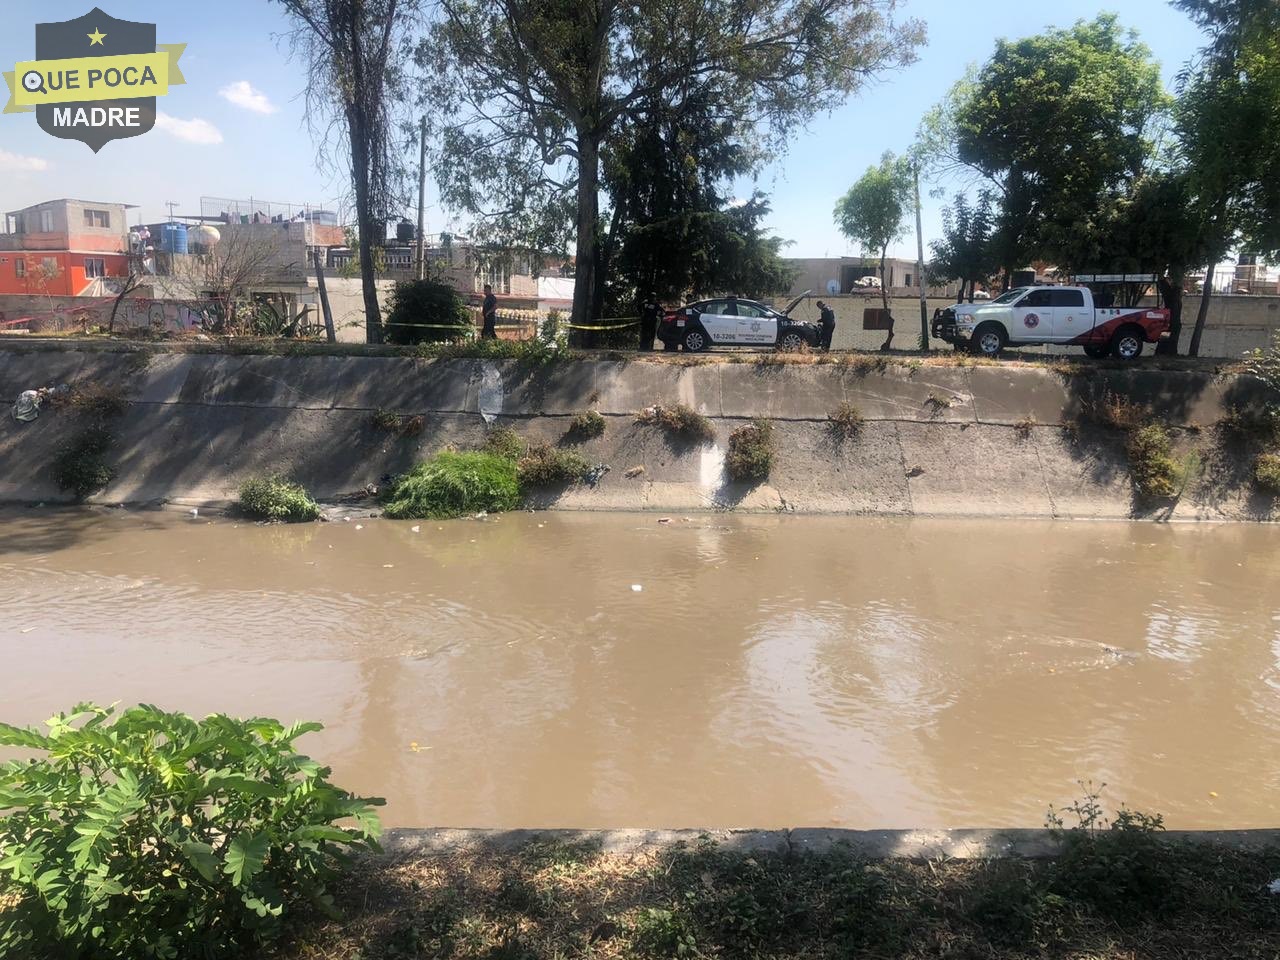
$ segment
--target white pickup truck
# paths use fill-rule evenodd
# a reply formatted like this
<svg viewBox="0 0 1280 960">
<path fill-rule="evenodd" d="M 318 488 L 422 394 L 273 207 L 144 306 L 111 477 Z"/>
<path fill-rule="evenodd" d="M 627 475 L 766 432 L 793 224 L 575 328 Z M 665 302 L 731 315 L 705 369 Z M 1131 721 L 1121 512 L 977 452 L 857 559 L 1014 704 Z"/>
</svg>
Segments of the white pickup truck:
<svg viewBox="0 0 1280 960">
<path fill-rule="evenodd" d="M 1100 359 L 1109 355 L 1129 361 L 1140 356 L 1146 343 L 1157 343 L 1169 330 L 1170 312 L 1164 308 L 1096 306 L 1091 289 L 1077 286 L 1036 286 L 1014 288 L 988 303 L 959 303 L 935 312 L 932 327 L 933 336 L 980 355 L 995 357 L 1007 346 L 1055 344 L 1082 346 L 1087 355 Z"/>
</svg>

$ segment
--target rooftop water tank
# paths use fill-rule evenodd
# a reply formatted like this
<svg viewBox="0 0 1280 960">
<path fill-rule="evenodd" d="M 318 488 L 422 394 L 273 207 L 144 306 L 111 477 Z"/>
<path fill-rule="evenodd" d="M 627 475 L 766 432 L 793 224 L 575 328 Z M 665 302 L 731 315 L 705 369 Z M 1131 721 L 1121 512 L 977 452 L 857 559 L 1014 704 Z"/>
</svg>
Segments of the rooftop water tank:
<svg viewBox="0 0 1280 960">
<path fill-rule="evenodd" d="M 189 229 L 188 234 L 188 240 L 191 245 L 198 245 L 204 247 L 212 247 L 220 241 L 220 233 L 216 228 L 206 225 L 200 225 Z"/>
<path fill-rule="evenodd" d="M 188 254 L 188 229 L 185 224 L 173 223 L 161 224 L 161 240 L 160 249 L 167 254 Z"/>
</svg>

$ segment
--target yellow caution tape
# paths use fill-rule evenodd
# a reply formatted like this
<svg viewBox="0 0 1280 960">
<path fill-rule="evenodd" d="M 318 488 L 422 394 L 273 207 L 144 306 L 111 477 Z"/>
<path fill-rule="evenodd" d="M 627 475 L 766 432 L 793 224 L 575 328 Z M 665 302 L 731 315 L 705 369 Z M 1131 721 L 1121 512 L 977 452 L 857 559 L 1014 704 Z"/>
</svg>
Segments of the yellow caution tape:
<svg viewBox="0 0 1280 960">
<path fill-rule="evenodd" d="M 572 329 L 589 330 L 602 330 L 619 329 L 637 325 L 640 323 L 640 318 L 628 319 L 625 322 L 619 323 L 597 324 L 576 324 L 563 321 L 560 325 L 566 328 Z M 607 320 L 616 320 L 625 318 L 600 318 Z"/>
</svg>

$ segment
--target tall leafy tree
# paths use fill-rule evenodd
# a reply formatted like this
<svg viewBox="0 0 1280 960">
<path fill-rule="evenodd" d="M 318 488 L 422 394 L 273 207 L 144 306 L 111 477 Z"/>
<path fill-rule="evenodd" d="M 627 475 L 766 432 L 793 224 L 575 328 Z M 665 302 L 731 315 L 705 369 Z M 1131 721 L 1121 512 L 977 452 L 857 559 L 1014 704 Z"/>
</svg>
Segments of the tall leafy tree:
<svg viewBox="0 0 1280 960">
<path fill-rule="evenodd" d="M 934 282 L 959 281 L 958 301 L 963 300 L 968 291 L 968 299 L 972 303 L 977 281 L 988 282 L 1000 267 L 993 240 L 995 212 L 992 190 L 979 190 L 977 202 L 970 202 L 965 194 L 957 192 L 950 206 L 942 210 L 943 230 L 942 238 L 931 243 L 932 257 L 928 272 Z"/>
<path fill-rule="evenodd" d="M 889 309 L 886 269 L 887 247 L 905 234 L 912 188 L 911 173 L 907 163 L 890 152 L 885 152 L 879 165 L 868 168 L 864 174 L 837 203 L 834 211 L 835 223 L 844 236 L 879 258 L 879 268 L 883 309 L 888 313 Z"/>
<path fill-rule="evenodd" d="M 597 307 L 601 152 L 624 125 L 657 97 L 700 96 L 723 121 L 739 128 L 757 127 L 781 147 L 788 132 L 816 113 L 836 106 L 878 71 L 910 61 L 924 31 L 917 22 L 894 23 L 894 0 L 595 0 L 442 0 L 442 20 L 422 58 L 437 74 L 427 93 L 440 119 L 442 151 L 436 162 L 445 201 L 489 218 L 494 225 L 550 238 L 563 231 L 576 238 L 574 321 L 585 322 Z"/>
<path fill-rule="evenodd" d="M 1091 266 L 1098 255 L 1097 239 L 1115 201 L 1144 170 L 1153 150 L 1153 140 L 1166 121 L 1169 101 L 1160 81 L 1159 66 L 1133 32 L 1122 28 L 1113 14 L 1103 14 L 1094 19 L 1018 40 L 1000 40 L 988 61 L 954 87 L 946 100 L 926 116 L 922 139 L 936 170 L 961 168 L 975 174 L 997 192 L 1000 211 L 993 239 L 1006 272 L 1039 258 L 1067 268 Z"/>
<path fill-rule="evenodd" d="M 1187 167 L 1190 196 L 1200 223 L 1200 239 L 1206 255 L 1205 282 L 1188 353 L 1197 356 L 1213 287 L 1212 267 L 1239 244 L 1263 255 L 1280 252 L 1280 6 L 1273 0 L 1175 0 L 1206 32 L 1208 41 L 1198 58 L 1181 77 L 1176 123 L 1182 154 Z"/>
<path fill-rule="evenodd" d="M 296 23 L 290 39 L 293 53 L 307 65 L 306 100 L 309 120 L 322 141 L 317 155 L 327 157 L 326 145 L 334 138 L 342 144 L 348 160 L 358 224 L 360 261 L 368 343 L 380 343 L 383 337 L 376 285 L 375 247 L 385 236 L 386 223 L 402 205 L 398 185 L 403 173 L 395 140 L 395 108 L 407 99 L 408 80 L 405 69 L 410 54 L 405 44 L 418 21 L 420 0 L 277 0 Z"/>
</svg>

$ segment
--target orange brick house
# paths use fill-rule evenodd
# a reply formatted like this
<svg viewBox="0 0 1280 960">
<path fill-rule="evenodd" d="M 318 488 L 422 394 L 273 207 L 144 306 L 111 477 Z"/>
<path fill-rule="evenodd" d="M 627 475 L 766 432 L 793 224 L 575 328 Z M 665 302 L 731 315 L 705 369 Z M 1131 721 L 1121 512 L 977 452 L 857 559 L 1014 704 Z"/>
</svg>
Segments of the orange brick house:
<svg viewBox="0 0 1280 960">
<path fill-rule="evenodd" d="M 4 232 L 0 234 L 0 294 L 78 296 L 99 277 L 127 277 L 129 266 L 126 215 L 129 205 L 62 199 L 46 202 L 4 215 Z"/>
</svg>

